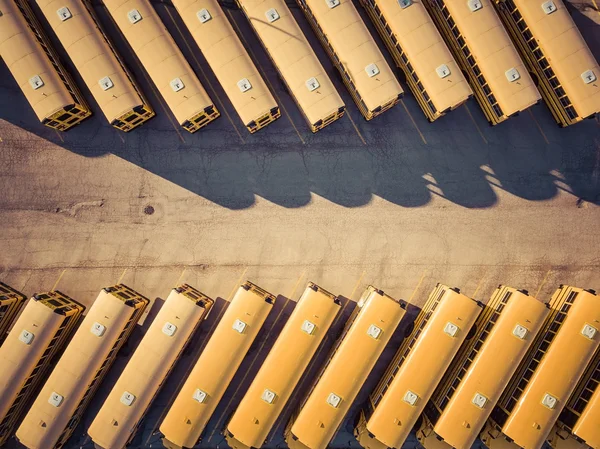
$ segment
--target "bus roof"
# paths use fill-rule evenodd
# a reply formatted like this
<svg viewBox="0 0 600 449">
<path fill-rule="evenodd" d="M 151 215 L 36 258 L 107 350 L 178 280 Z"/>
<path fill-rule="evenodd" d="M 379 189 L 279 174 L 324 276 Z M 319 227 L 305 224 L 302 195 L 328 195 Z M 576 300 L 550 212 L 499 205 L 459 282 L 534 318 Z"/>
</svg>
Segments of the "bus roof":
<svg viewBox="0 0 600 449">
<path fill-rule="evenodd" d="M 340 309 L 340 302 L 330 293 L 310 282 L 304 292 L 270 352 L 227 426 L 228 443 L 235 449 L 261 447 L 282 411 L 338 313 Z"/>
<path fill-rule="evenodd" d="M 586 444 L 594 449 L 600 449 L 600 387 L 597 386 L 595 392 L 592 396 L 573 429 L 573 433 L 580 438 L 585 441 Z M 600 379 L 596 379 L 598 383 Z"/>
<path fill-rule="evenodd" d="M 392 379 L 385 383 L 384 389 L 375 400 L 375 409 L 367 424 L 367 429 L 373 436 L 387 447 L 400 448 L 410 433 L 422 411 L 481 311 L 481 306 L 474 300 L 444 285 L 438 284 L 430 297 L 430 303 L 423 308 L 426 314 L 406 341 L 413 344 L 407 349 L 404 343 L 383 379 Z M 450 325 L 454 326 L 452 331 L 448 331 Z M 398 360 L 401 356 L 404 361 Z"/>
<path fill-rule="evenodd" d="M 466 1 L 459 1 L 445 0 L 444 3 L 468 45 L 472 55 L 502 110 L 504 115 L 509 116 L 525 109 L 539 101 L 541 97 L 525 66 L 489 0 L 479 0 L 483 7 L 478 10 L 472 12 Z M 509 82 L 509 76 L 512 69 L 516 69 L 518 79 Z"/>
<path fill-rule="evenodd" d="M 132 308 L 128 299 L 118 296 L 103 289 L 95 300 L 75 334 L 41 390 L 23 421 L 16 434 L 20 442 L 30 449 L 43 449 L 52 448 L 59 439 L 89 386 L 132 316 Z"/>
<path fill-rule="evenodd" d="M 84 1 L 76 0 L 36 0 L 42 12 L 96 101 L 109 122 L 117 119 L 143 102 L 105 38 L 87 9 Z M 102 82 L 105 77 L 109 77 L 113 86 L 105 90 L 102 86 Z M 63 20 L 59 15 L 59 11 L 71 16 Z"/>
<path fill-rule="evenodd" d="M 502 429 L 503 433 L 524 449 L 537 449 L 542 445 L 591 358 L 600 344 L 600 297 L 587 291 L 581 291 L 572 306 L 564 305 L 571 308 L 549 348 Z"/>
<path fill-rule="evenodd" d="M 385 18 L 388 25 L 409 62 L 437 110 L 444 111 L 461 103 L 470 97 L 473 93 L 469 85 L 424 6 L 421 2 L 413 2 L 409 7 L 401 8 L 396 0 L 376 0 L 376 4 Z M 443 65 L 449 70 L 449 74 L 442 77 L 435 71 Z"/>
<path fill-rule="evenodd" d="M 320 29 L 326 36 L 353 83 L 358 91 L 368 110 L 371 111 L 396 99 L 402 94 L 403 90 L 367 28 L 351 0 L 340 0 L 337 6 L 330 8 L 327 1 L 322 0 L 305 0 Z M 371 76 L 366 69 L 372 64 L 376 64 L 378 74 Z"/>
<path fill-rule="evenodd" d="M 595 79 L 600 78 L 600 68 L 598 64 L 565 6 L 562 0 L 553 0 L 556 11 L 549 13 L 542 7 L 543 1 L 518 0 L 513 1 L 540 48 L 551 65 L 551 67 L 578 114 L 583 118 L 600 112 L 600 88 L 598 82 L 590 82 L 586 76 L 590 70 Z"/>
<path fill-rule="evenodd" d="M 290 11 L 284 0 L 238 0 L 260 40 L 302 111 L 310 123 L 314 124 L 327 117 L 344 107 L 344 103 L 338 93 Z M 274 8 L 280 18 L 270 23 L 266 19 L 266 12 Z M 312 78 L 316 79 L 319 85 L 317 89 L 311 91 L 307 85 Z"/>
<path fill-rule="evenodd" d="M 201 113 L 207 108 L 212 107 L 213 103 L 156 12 L 148 0 L 105 0 L 104 4 L 148 74 L 175 117 L 180 124 Z"/>
<path fill-rule="evenodd" d="M 394 299 L 370 285 L 363 295 L 357 306 L 358 310 L 348 324 L 340 341 L 303 404 L 297 417 L 291 427 L 291 434 L 286 439 L 290 448 L 305 447 L 312 449 L 325 449 L 340 425 L 359 391 L 381 354 L 405 313 L 406 304 Z"/>
<path fill-rule="evenodd" d="M 246 126 L 278 106 L 275 100 L 219 4 L 216 0 L 174 0 L 173 4 L 180 14 L 183 20 L 241 119 Z M 203 23 L 196 15 L 202 10 L 206 10 L 210 16 L 209 20 Z M 249 81 L 251 88 L 243 91 L 237 84 L 245 80 Z"/>
<path fill-rule="evenodd" d="M 67 106 L 73 104 L 74 100 L 61 80 L 56 70 L 29 28 L 25 20 L 13 0 L 0 0 L 0 9 L 3 13 L 0 17 L 0 54 L 34 111 L 37 117 L 41 121 Z M 44 84 L 40 87 L 34 88 L 31 80 L 35 75 L 39 76 Z"/>
<path fill-rule="evenodd" d="M 160 426 L 160 430 L 167 441 L 178 446 L 191 448 L 196 444 L 204 428 L 262 326 L 275 301 L 275 297 L 249 281 L 240 286 L 199 358 Z"/>
<path fill-rule="evenodd" d="M 495 294 L 510 295 L 510 299 L 491 330 L 489 335 L 442 414 L 434 428 L 435 432 L 454 448 L 467 449 L 471 447 L 496 403 L 543 324 L 549 310 L 545 304 L 521 291 L 512 288 L 500 286 Z"/>
<path fill-rule="evenodd" d="M 2 381 L 2 387 L 0 391 L 0 423 L 12 404 L 24 381 L 30 374 L 63 321 L 65 317 L 56 313 L 45 303 L 38 301 L 30 300 L 17 320 L 0 349 L 0 377 Z M 23 330 L 34 335 L 30 343 L 26 343 L 22 341 Z"/>
<path fill-rule="evenodd" d="M 189 339 L 210 310 L 215 301 L 188 285 L 184 285 L 172 290 L 124 369 L 88 430 L 88 434 L 96 444 L 105 449 L 123 449 L 135 434 L 138 425 Z"/>
</svg>

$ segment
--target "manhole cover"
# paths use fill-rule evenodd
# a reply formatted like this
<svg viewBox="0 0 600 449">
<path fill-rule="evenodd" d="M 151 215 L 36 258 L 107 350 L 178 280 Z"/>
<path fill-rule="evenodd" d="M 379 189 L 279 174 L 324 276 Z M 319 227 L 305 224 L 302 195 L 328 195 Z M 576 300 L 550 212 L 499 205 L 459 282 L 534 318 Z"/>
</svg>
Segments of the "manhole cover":
<svg viewBox="0 0 600 449">
<path fill-rule="evenodd" d="M 146 206 L 143 211 L 145 212 L 144 213 L 148 215 L 152 215 L 155 211 L 154 207 L 150 205 Z"/>
</svg>

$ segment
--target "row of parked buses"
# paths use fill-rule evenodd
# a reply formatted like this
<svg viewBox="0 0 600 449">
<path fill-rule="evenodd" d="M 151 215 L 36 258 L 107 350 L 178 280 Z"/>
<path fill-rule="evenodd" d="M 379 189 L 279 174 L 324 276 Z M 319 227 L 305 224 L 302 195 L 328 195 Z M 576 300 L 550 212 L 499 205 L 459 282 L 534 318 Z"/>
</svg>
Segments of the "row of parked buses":
<svg viewBox="0 0 600 449">
<path fill-rule="evenodd" d="M 474 96 L 490 124 L 498 124 L 544 99 L 559 126 L 567 126 L 600 113 L 600 68 L 561 0 L 360 0 L 429 122 L 435 120 Z M 100 24 L 89 0 L 36 0 L 39 9 L 110 124 L 127 133 L 156 114 Z M 0 53 L 39 119 L 47 126 L 64 131 L 91 115 L 90 106 L 61 62 L 26 0 L 0 0 Z M 364 118 L 368 121 L 399 103 L 404 91 L 351 0 L 296 0 Z M 218 117 L 220 113 L 148 0 L 106 0 L 102 2 L 178 124 L 193 133 Z M 313 133 L 344 116 L 346 107 L 284 0 L 236 0 Z M 280 117 L 279 106 L 217 0 L 171 0 L 249 133 L 255 132 Z"/>
<path fill-rule="evenodd" d="M 547 304 L 520 290 L 500 285 L 486 305 L 439 283 L 412 324 L 406 328 L 404 339 L 383 376 L 354 416 L 354 434 L 365 449 L 401 448 L 412 432 L 425 449 L 470 449 L 477 438 L 490 448 L 540 449 L 546 443 L 555 449 L 600 449 L 600 298 L 594 291 L 561 285 Z M 310 282 L 234 411 L 219 430 L 233 449 L 261 448 L 281 428 L 289 449 L 327 449 L 346 418 L 355 400 L 406 313 L 407 304 L 369 285 L 334 343 L 329 337 L 349 302 Z M 14 435 L 28 449 L 59 449 L 67 443 L 107 373 L 150 301 L 123 284 L 103 289 L 83 319 L 84 307 L 58 290 L 33 296 L 0 346 L 0 446 Z M 120 374 L 86 432 L 98 449 L 123 449 L 131 443 L 151 405 L 189 341 L 214 307 L 215 300 L 186 284 L 172 290 Z M 276 297 L 248 281 L 242 284 L 218 319 L 199 356 L 171 400 L 158 427 L 168 449 L 192 448 L 205 436 L 208 423 L 275 305 Z M 3 297 L 24 301 L 24 296 L 1 283 Z M 326 356 L 318 374 L 309 375 L 321 349 Z M 283 413 L 286 407 L 298 408 L 291 415 Z"/>
</svg>

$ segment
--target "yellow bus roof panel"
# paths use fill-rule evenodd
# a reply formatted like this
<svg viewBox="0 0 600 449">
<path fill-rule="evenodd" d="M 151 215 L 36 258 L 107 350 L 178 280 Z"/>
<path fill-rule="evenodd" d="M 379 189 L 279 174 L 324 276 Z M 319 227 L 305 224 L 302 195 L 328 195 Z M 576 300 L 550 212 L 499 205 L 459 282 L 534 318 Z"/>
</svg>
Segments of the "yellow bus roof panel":
<svg viewBox="0 0 600 449">
<path fill-rule="evenodd" d="M 594 449 L 600 449 L 600 387 L 596 387 L 596 391 L 592 397 L 584 410 L 581 414 L 576 424 L 573 429 L 573 433 L 586 442 L 586 444 Z"/>
<path fill-rule="evenodd" d="M 137 348 L 124 369 L 88 430 L 88 433 L 94 442 L 104 449 L 123 449 L 132 437 L 132 430 L 136 428 L 187 342 L 202 318 L 213 304 L 212 300 L 205 298 L 205 306 L 199 305 L 196 300 L 188 297 L 176 289 L 173 289 L 160 309 Z M 121 400 L 126 393 L 134 396 L 133 403 L 128 405 Z"/>
<path fill-rule="evenodd" d="M 399 8 L 397 0 L 378 0 L 376 4 L 386 18 L 388 25 L 396 37 L 401 48 L 405 54 L 438 111 L 444 111 L 464 101 L 472 95 L 472 91 L 426 9 L 420 1 L 414 1 L 408 8 Z M 445 64 L 451 72 L 442 79 L 435 71 L 441 64 Z"/>
<path fill-rule="evenodd" d="M 291 428 L 292 437 L 287 442 L 292 448 L 296 437 L 302 445 L 312 449 L 326 449 L 366 379 L 398 325 L 405 312 L 402 304 L 390 297 L 377 291 L 373 287 L 369 287 L 360 310 L 348 331 L 335 352 L 325 370 L 307 399 Z"/>
<path fill-rule="evenodd" d="M 180 124 L 202 112 L 208 107 L 213 106 L 212 101 L 174 41 L 167 31 L 151 4 L 146 0 L 106 0 L 104 3 L 115 21 L 175 117 Z M 142 19 L 134 23 L 128 14 L 132 11 L 137 11 Z M 171 86 L 171 82 L 183 87 L 178 90 Z M 178 79 L 183 83 L 178 83 Z"/>
<path fill-rule="evenodd" d="M 286 4 L 283 0 L 239 0 L 252 25 L 292 94 L 310 123 L 314 124 L 338 110 L 344 107 L 344 103 L 301 30 Z M 280 18 L 271 23 L 266 20 L 266 12 L 272 8 L 276 10 Z M 319 87 L 312 91 L 307 88 L 306 82 L 313 77 L 318 81 Z"/>
<path fill-rule="evenodd" d="M 541 97 L 535 85 L 489 0 L 481 0 L 483 7 L 475 12 L 470 11 L 467 1 L 446 1 L 445 4 L 459 28 L 491 90 L 506 117 L 526 109 L 539 101 Z M 509 81 L 507 73 L 512 69 L 516 69 L 519 77 L 514 81 Z"/>
<path fill-rule="evenodd" d="M 596 78 L 600 78 L 600 68 L 598 64 L 565 6 L 562 0 L 553 0 L 556 10 L 547 15 L 540 3 L 527 0 L 513 0 L 551 66 L 551 67 L 578 114 L 584 118 L 600 111 L 600 83 L 596 82 L 587 83 L 584 79 L 584 74 L 590 69 Z"/>
<path fill-rule="evenodd" d="M 433 429 L 445 442 L 458 449 L 470 449 L 488 417 L 544 322 L 549 310 L 542 302 L 521 292 L 512 289 L 510 299 L 464 377 Z"/>
<path fill-rule="evenodd" d="M 428 322 L 377 406 L 367 424 L 367 430 L 388 447 L 401 448 L 432 394 L 481 311 L 477 302 L 449 288 L 444 294 Z M 443 331 L 449 322 L 459 327 L 459 331 L 454 337 Z M 404 399 L 409 391 L 418 396 L 417 402 L 412 405 Z"/>
<path fill-rule="evenodd" d="M 35 300 L 30 300 L 17 320 L 0 349 L 0 379 L 2 379 L 2 387 L 0 391 L 0 423 L 7 412 L 24 383 L 31 373 L 40 358 L 63 321 L 64 317 L 53 312 L 50 308 Z M 33 334 L 33 340 L 28 345 L 19 338 L 24 330 Z"/>
<path fill-rule="evenodd" d="M 369 111 L 372 111 L 402 94 L 403 90 L 352 2 L 348 0 L 341 0 L 338 6 L 330 8 L 325 0 L 307 0 L 306 2 L 343 65 L 348 72 Z M 366 68 L 371 64 L 376 64 L 379 73 L 373 76 L 368 75 Z"/>
<path fill-rule="evenodd" d="M 238 289 L 207 344 L 160 426 L 160 430 L 167 440 L 176 445 L 190 448 L 194 446 L 228 386 L 272 308 L 275 297 L 247 282 Z M 249 290 L 244 289 L 249 285 L 251 286 Z"/>
<path fill-rule="evenodd" d="M 34 111 L 37 117 L 41 121 L 68 105 L 73 104 L 73 99 L 63 84 L 50 61 L 33 35 L 21 13 L 12 0 L 0 0 L 0 9 L 3 13 L 0 17 L 0 54 Z M 36 75 L 40 76 L 44 84 L 35 90 L 30 84 L 30 79 Z"/>
<path fill-rule="evenodd" d="M 143 103 L 113 52 L 96 25 L 85 5 L 80 0 L 36 0 L 39 6 L 48 22 L 60 41 L 74 65 L 94 97 L 109 123 Z M 69 19 L 62 21 L 57 14 L 58 10 L 66 7 L 72 15 Z M 113 87 L 106 90 L 101 88 L 99 82 L 106 76 L 110 77 Z M 96 61 L 102 61 L 103 65 L 96 65 Z"/>
<path fill-rule="evenodd" d="M 293 392 L 303 374 L 338 313 L 340 309 L 340 305 L 333 295 L 310 283 L 303 294 L 270 352 L 234 414 L 227 427 L 227 431 L 232 434 L 234 439 L 249 447 L 258 447 L 262 445 Z M 267 391 L 274 393 L 276 398 L 269 403 L 261 397 Z"/>
<path fill-rule="evenodd" d="M 222 9 L 216 0 L 174 0 L 173 3 L 179 12 L 183 20 L 237 112 L 245 125 L 262 116 L 277 106 L 276 102 Z M 203 24 L 197 17 L 197 13 L 203 9 L 207 10 L 211 18 Z M 243 93 L 239 88 L 237 82 L 245 78 L 248 80 L 252 87 Z"/>
<path fill-rule="evenodd" d="M 583 290 L 576 299 L 558 332 L 508 419 L 501 430 L 524 449 L 537 449 L 541 447 L 595 351 L 600 346 L 600 297 Z"/>
<path fill-rule="evenodd" d="M 89 385 L 131 317 L 133 309 L 117 298 L 103 290 L 93 304 L 31 407 L 16 434 L 19 441 L 30 449 L 45 449 L 53 447 L 59 438 Z M 48 401 L 55 392 L 62 397 L 58 408 Z M 104 327 L 103 333 L 100 337 L 91 332 L 96 323 Z"/>
</svg>

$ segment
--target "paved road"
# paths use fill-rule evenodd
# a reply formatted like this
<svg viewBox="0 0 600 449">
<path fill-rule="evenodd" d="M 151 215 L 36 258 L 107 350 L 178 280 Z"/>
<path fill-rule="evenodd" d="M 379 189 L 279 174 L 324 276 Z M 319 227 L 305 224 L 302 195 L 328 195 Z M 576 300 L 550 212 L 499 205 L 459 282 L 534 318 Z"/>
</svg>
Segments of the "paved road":
<svg viewBox="0 0 600 449">
<path fill-rule="evenodd" d="M 545 301 L 560 282 L 600 289 L 600 128 L 596 120 L 559 130 L 542 104 L 500 126 L 490 129 L 474 101 L 430 125 L 410 95 L 397 107 L 369 123 L 363 121 L 321 51 L 319 55 L 341 91 L 357 127 L 347 118 L 312 136 L 239 12 L 230 11 L 285 109 L 283 118 L 254 136 L 247 134 L 201 56 L 194 50 L 192 40 L 168 6 L 158 4 L 156 8 L 226 115 L 194 136 L 174 129 L 122 40 L 117 43 L 160 115 L 132 134 L 121 134 L 109 127 L 93 102 L 95 116 L 64 136 L 38 125 L 4 65 L 0 69 L 0 279 L 29 294 L 57 287 L 89 306 L 101 287 L 121 281 L 152 298 L 165 297 L 172 286 L 185 281 L 226 303 L 241 280 L 249 279 L 283 298 L 296 300 L 309 280 L 354 301 L 369 283 L 419 307 L 437 281 L 459 287 L 467 293 L 485 301 L 500 282 L 526 289 Z M 268 331 L 282 327 L 286 314 L 278 321 L 273 317 L 213 419 L 209 434 L 222 425 L 249 379 L 276 334 Z M 150 433 L 204 338 L 202 333 L 187 354 L 151 412 L 135 446 L 158 445 Z M 598 57 L 597 13 L 590 2 L 579 2 L 573 14 Z M 109 380 L 85 419 L 88 425 L 108 390 Z M 344 430 L 335 444 L 343 447 L 352 439 Z M 113 380 L 127 358 L 127 351 L 111 374 Z M 218 432 L 206 446 L 218 444 Z M 118 35 L 105 19 L 110 35 Z M 309 25 L 300 21 L 310 37 Z M 276 435 L 271 445 L 281 443 Z"/>
</svg>

